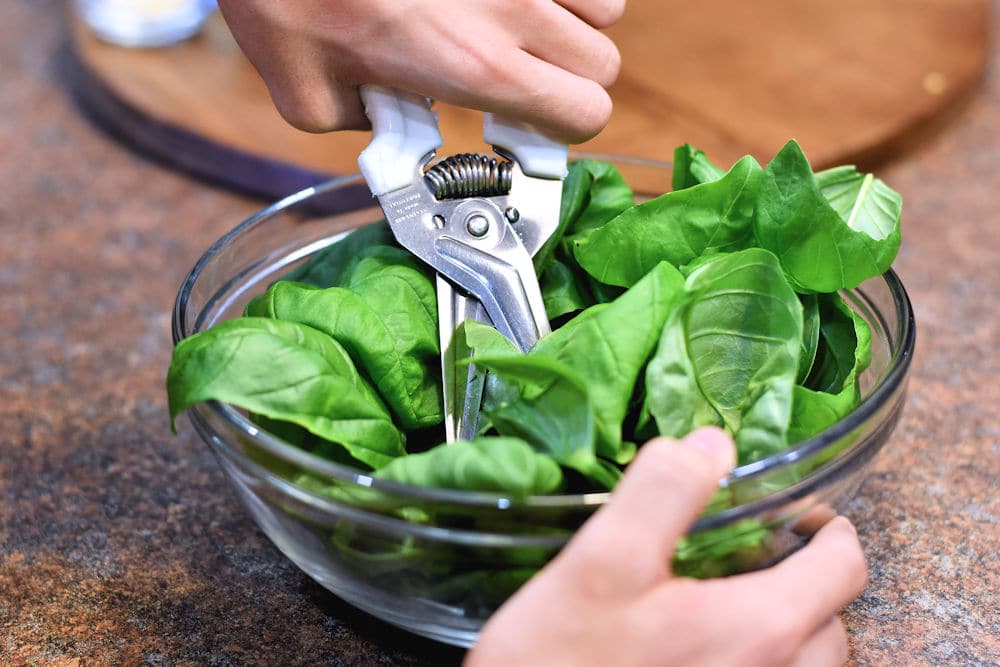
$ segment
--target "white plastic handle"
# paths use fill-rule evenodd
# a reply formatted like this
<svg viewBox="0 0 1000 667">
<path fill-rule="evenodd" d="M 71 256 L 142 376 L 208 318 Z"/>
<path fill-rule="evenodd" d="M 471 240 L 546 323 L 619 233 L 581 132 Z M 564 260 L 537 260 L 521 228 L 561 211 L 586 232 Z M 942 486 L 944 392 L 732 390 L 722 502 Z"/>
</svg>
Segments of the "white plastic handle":
<svg viewBox="0 0 1000 667">
<path fill-rule="evenodd" d="M 424 158 L 442 145 L 442 138 L 438 129 L 436 115 L 430 109 L 430 102 L 427 98 L 375 85 L 363 85 L 360 90 L 362 101 L 373 129 L 373 141 L 359 154 L 358 163 L 373 195 L 378 196 L 406 187 L 413 183 L 417 171 L 422 165 Z"/>
<path fill-rule="evenodd" d="M 529 176 L 552 179 L 563 179 L 567 173 L 568 145 L 559 143 L 543 135 L 526 123 L 511 120 L 487 113 L 484 114 L 483 137 L 485 142 L 512 155 L 520 165 L 523 172 Z"/>
</svg>

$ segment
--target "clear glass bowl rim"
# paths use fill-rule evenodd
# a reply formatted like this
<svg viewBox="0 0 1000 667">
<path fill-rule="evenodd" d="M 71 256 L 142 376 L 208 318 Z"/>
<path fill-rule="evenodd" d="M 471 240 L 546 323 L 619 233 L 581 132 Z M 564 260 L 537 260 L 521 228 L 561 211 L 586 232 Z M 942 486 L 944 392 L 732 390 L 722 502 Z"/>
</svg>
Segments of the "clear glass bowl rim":
<svg viewBox="0 0 1000 667">
<path fill-rule="evenodd" d="M 284 441 L 258 427 L 232 406 L 210 400 L 205 406 L 256 446 L 270 454 L 318 475 L 379 490 L 396 497 L 418 501 L 440 502 L 469 507 L 570 509 L 603 505 L 611 497 L 611 492 L 535 496 L 513 498 L 499 494 L 423 487 L 382 480 L 362 470 L 323 459 Z M 894 343 L 889 369 L 882 380 L 851 413 L 822 432 L 786 450 L 757 461 L 737 466 L 719 483 L 723 488 L 785 467 L 820 453 L 865 423 L 889 400 L 906 380 L 915 345 L 915 322 L 913 309 L 905 289 L 897 274 L 891 269 L 882 276 L 893 298 L 900 336 Z M 208 248 L 185 277 L 175 299 L 172 320 L 172 334 L 174 344 L 196 332 L 197 326 L 188 331 L 184 318 L 193 288 L 203 271 L 220 252 L 248 230 L 310 198 L 341 188 L 365 186 L 359 173 L 334 178 L 290 195 L 259 211 L 231 229 Z M 787 500 L 789 488 L 699 520 L 694 529 L 704 529 L 754 513 L 779 500 Z M 873 438 L 868 438 L 855 445 L 801 481 L 809 482 L 808 489 L 796 488 L 795 496 L 800 497 L 824 482 L 823 473 L 842 466 L 836 462 L 860 454 L 854 450 L 866 444 L 874 446 Z M 668 163 L 618 156 L 600 155 L 592 157 L 661 168 L 668 167 Z M 329 499 L 301 490 L 323 504 Z"/>
</svg>

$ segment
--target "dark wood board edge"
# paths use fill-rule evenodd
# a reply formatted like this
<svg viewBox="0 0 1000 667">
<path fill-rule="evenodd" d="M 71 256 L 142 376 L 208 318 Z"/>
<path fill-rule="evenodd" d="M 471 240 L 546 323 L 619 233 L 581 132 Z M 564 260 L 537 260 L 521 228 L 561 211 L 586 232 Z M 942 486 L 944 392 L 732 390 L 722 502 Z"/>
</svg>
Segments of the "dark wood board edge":
<svg viewBox="0 0 1000 667">
<path fill-rule="evenodd" d="M 215 185 L 257 198 L 275 200 L 330 179 L 339 175 L 310 170 L 290 163 L 274 160 L 214 142 L 189 130 L 148 116 L 122 100 L 82 62 L 68 34 L 59 57 L 61 74 L 79 107 L 96 125 L 123 144 L 160 163 Z"/>
<path fill-rule="evenodd" d="M 150 116 L 123 99 L 91 69 L 77 51 L 74 38 L 67 33 L 61 56 L 66 83 L 80 107 L 92 121 L 117 140 L 162 164 L 217 186 L 251 196 L 272 201 L 338 176 L 225 145 L 185 128 Z M 860 147 L 837 161 L 842 164 L 853 164 L 866 171 L 875 170 L 911 152 L 949 127 L 960 117 L 977 92 L 986 73 L 986 63 L 955 95 L 954 102 L 936 113 L 917 118 L 901 131 L 876 144 Z M 995 28 L 992 12 L 986 7 L 984 20 L 988 50 L 993 47 Z"/>
</svg>

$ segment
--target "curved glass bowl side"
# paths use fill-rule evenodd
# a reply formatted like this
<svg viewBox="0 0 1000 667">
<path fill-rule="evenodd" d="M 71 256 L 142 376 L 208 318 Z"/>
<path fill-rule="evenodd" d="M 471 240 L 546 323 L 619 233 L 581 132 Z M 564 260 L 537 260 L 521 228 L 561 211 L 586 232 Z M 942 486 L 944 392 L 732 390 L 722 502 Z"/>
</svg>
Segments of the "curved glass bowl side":
<svg viewBox="0 0 1000 667">
<path fill-rule="evenodd" d="M 214 418 L 212 412 L 191 416 L 196 429 L 211 447 L 246 509 L 277 548 L 318 583 L 353 605 L 381 619 L 421 635 L 455 645 L 470 647 L 489 616 L 518 588 L 555 556 L 571 535 L 571 530 L 544 530 L 534 534 L 488 532 L 472 522 L 464 529 L 446 528 L 366 511 L 331 498 L 318 498 L 246 456 L 227 436 L 233 436 L 226 422 L 208 424 L 200 417 Z"/>
<path fill-rule="evenodd" d="M 281 551 L 321 585 L 366 612 L 411 631 L 447 643 L 469 647 L 490 615 L 521 585 L 548 562 L 568 540 L 572 531 L 547 524 L 536 516 L 497 523 L 487 517 L 467 517 L 463 528 L 449 528 L 383 515 L 310 494 L 251 460 L 230 440 L 227 423 L 205 424 L 193 415 L 198 431 L 210 444 L 254 520 Z M 845 458 L 834 477 L 807 495 L 792 495 L 756 514 L 687 537 L 675 556 L 674 571 L 681 575 L 702 577 L 721 576 L 765 567 L 799 548 L 815 530 L 838 512 L 854 492 L 864 475 L 864 466 Z M 874 452 L 884 442 L 893 423 L 889 422 L 866 436 L 875 442 L 857 452 Z"/>
<path fill-rule="evenodd" d="M 519 502 L 499 495 L 408 486 L 377 479 L 365 472 L 320 459 L 261 430 L 234 407 L 213 402 L 194 406 L 187 412 L 198 434 L 211 447 L 256 522 L 281 551 L 318 582 L 357 607 L 413 632 L 466 647 L 492 612 L 565 544 L 574 530 L 608 499 L 609 493 L 533 497 Z M 715 576 L 764 567 L 796 549 L 852 497 L 868 464 L 886 442 L 901 414 L 914 341 L 913 313 L 899 278 L 890 272 L 844 294 L 869 325 L 873 333 L 872 365 L 862 378 L 865 401 L 847 417 L 815 437 L 768 459 L 738 467 L 723 483 L 737 503 L 729 509 L 701 518 L 678 547 L 673 569 L 690 576 Z M 247 301 L 283 274 L 354 227 L 381 218 L 358 176 L 341 178 L 287 198 L 240 224 L 207 251 L 184 281 L 175 304 L 173 328 L 175 342 L 224 319 L 240 315 Z"/>
</svg>

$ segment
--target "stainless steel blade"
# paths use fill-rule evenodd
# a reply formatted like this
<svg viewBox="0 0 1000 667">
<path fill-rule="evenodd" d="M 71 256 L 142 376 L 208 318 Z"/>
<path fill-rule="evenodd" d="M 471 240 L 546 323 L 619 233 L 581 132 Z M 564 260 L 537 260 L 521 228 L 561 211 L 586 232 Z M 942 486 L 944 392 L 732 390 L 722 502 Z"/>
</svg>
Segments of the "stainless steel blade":
<svg viewBox="0 0 1000 667">
<path fill-rule="evenodd" d="M 437 290 L 443 397 L 443 405 L 446 442 L 452 442 L 458 439 L 468 440 L 474 438 L 478 429 L 479 411 L 482 399 L 485 376 L 474 364 L 460 365 L 460 360 L 472 359 L 472 352 L 464 337 L 458 333 L 458 326 L 467 319 L 473 319 L 492 326 L 490 319 L 478 300 L 466 296 L 454 288 L 448 280 L 437 275 Z"/>
</svg>

